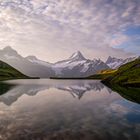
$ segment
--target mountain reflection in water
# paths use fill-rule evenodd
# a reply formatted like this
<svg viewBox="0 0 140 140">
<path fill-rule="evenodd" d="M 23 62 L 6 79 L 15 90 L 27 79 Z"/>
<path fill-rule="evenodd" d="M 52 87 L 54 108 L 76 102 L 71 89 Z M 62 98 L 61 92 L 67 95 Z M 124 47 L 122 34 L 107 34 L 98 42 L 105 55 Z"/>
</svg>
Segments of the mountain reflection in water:
<svg viewBox="0 0 140 140">
<path fill-rule="evenodd" d="M 88 80 L 46 80 L 40 79 L 38 80 L 14 80 L 3 83 L 0 89 L 0 140 L 95 140 L 119 140 L 136 140 L 140 139 L 140 104 L 129 101 L 124 98 L 117 93 L 108 88 L 98 81 Z"/>
<path fill-rule="evenodd" d="M 0 102 L 2 102 L 6 104 L 6 105 L 10 105 L 14 102 L 24 94 L 26 94 L 30 96 L 33 96 L 37 94 L 38 92 L 52 88 L 55 88 L 59 90 L 68 91 L 65 93 L 70 93 L 74 98 L 78 98 L 78 99 L 82 98 L 83 95 L 88 91 L 92 90 L 97 91 L 101 91 L 104 87 L 104 85 L 98 81 L 94 81 L 94 82 L 90 80 L 91 81 L 87 81 L 81 80 L 80 82 L 75 80 L 76 81 L 64 81 L 66 82 L 61 81 L 61 82 L 57 80 L 52 82 L 52 80 L 48 82 L 47 80 L 47 82 L 44 80 L 41 81 L 37 80 L 32 81 L 32 80 L 14 80 L 4 83 L 2 83 L 3 87 L 3 88 L 8 87 L 9 90 L 7 91 L 4 90 L 6 92 L 1 96 L 0 97 Z M 13 84 L 13 88 L 10 89 L 10 86 L 11 88 Z M 109 93 L 110 92 L 112 91 L 108 89 Z M 1 89 L 2 91 L 3 91 L 3 89 Z"/>
</svg>

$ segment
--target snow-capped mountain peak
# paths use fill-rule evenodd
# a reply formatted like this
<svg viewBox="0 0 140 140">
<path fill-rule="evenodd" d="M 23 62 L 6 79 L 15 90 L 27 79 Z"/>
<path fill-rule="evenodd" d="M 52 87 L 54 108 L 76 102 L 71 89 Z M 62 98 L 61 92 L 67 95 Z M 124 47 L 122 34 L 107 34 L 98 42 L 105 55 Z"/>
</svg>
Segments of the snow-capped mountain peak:
<svg viewBox="0 0 140 140">
<path fill-rule="evenodd" d="M 109 56 L 106 62 L 106 63 L 110 68 L 115 69 L 119 68 L 120 66 L 132 61 L 136 59 L 138 57 L 131 57 L 126 59 L 122 59 Z"/>
<path fill-rule="evenodd" d="M 72 54 L 72 56 L 68 59 L 81 60 L 86 60 L 86 59 L 82 54 L 80 51 L 78 51 Z"/>
<path fill-rule="evenodd" d="M 9 62 L 9 60 L 13 61 L 16 60 L 16 61 L 21 59 L 21 57 L 16 50 L 15 51 L 12 47 L 8 46 L 6 47 L 1 50 L 0 51 L 0 59 L 4 61 L 4 59 L 7 59 Z"/>
<path fill-rule="evenodd" d="M 118 62 L 123 61 L 123 59 L 121 59 L 109 56 L 106 62 L 106 64 L 112 63 L 117 61 Z"/>
<path fill-rule="evenodd" d="M 65 60 L 61 61 L 60 61 L 56 63 L 52 66 L 56 74 L 56 76 L 63 77 L 86 77 L 90 75 L 95 74 L 97 71 L 105 69 L 109 69 L 109 68 L 104 62 L 99 59 L 98 61 L 97 59 L 91 60 L 87 59 L 83 56 L 81 52 L 77 51 L 78 52 L 75 52 L 72 56 Z"/>
<path fill-rule="evenodd" d="M 20 55 L 17 51 L 12 48 L 8 46 L 8 47 L 3 48 L 5 49 L 0 49 L 0 60 L 1 60 L 7 63 L 18 70 L 26 75 L 30 76 L 31 77 L 36 77 L 47 78 L 53 76 L 54 76 L 55 73 L 54 72 L 51 67 L 51 64 L 49 63 L 38 59 L 34 56 L 24 57 Z"/>
<path fill-rule="evenodd" d="M 43 78 L 54 77 L 54 76 L 59 77 L 86 77 L 93 74 L 97 73 L 97 72 L 105 69 L 109 69 L 109 66 L 99 59 L 90 60 L 85 58 L 80 51 L 78 51 L 73 54 L 69 58 L 52 64 L 45 61 L 43 61 L 39 59 L 34 56 L 23 57 L 15 50 L 10 47 L 6 47 L 5 49 L 0 50 L 0 59 L 6 62 L 20 71 L 26 75 L 28 75 L 34 77 L 39 77 Z"/>
</svg>

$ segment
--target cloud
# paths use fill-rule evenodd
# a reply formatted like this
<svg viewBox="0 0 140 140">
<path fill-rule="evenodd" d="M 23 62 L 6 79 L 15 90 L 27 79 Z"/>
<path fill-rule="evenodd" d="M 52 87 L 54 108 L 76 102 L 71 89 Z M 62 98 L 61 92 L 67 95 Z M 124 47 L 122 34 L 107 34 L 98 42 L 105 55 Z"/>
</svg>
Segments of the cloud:
<svg viewBox="0 0 140 140">
<path fill-rule="evenodd" d="M 108 55 L 112 55 L 120 57 L 127 57 L 133 54 L 131 54 L 119 49 L 113 47 L 129 40 L 130 38 L 122 32 L 130 26 L 140 26 L 140 1 L 138 0 L 100 0 L 69 0 L 71 1 L 63 0 L 54 0 L 56 1 L 48 0 L 0 0 L 0 37 L 1 47 L 4 47 L 6 45 L 10 45 L 16 48 L 23 55 L 34 54 L 43 59 L 52 61 L 56 61 L 68 57 L 72 53 L 77 50 L 82 50 L 86 56 L 90 58 L 99 57 L 105 59 Z M 113 38 L 114 35 L 117 38 Z"/>
<path fill-rule="evenodd" d="M 118 34 L 116 35 L 112 38 L 110 40 L 110 46 L 118 46 L 130 40 L 130 38 L 126 35 L 122 34 Z"/>
</svg>

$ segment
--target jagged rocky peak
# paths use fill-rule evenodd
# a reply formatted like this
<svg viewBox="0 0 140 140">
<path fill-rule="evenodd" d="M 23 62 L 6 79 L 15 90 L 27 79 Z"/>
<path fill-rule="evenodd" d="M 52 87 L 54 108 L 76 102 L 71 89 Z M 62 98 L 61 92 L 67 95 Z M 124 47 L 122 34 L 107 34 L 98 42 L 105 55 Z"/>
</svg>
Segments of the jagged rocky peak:
<svg viewBox="0 0 140 140">
<path fill-rule="evenodd" d="M 115 62 L 116 61 L 123 61 L 123 59 L 119 59 L 114 57 L 109 56 L 106 62 L 106 64 Z"/>
<path fill-rule="evenodd" d="M 96 62 L 104 62 L 102 60 L 98 58 L 99 59 L 94 58 L 93 61 Z"/>
<path fill-rule="evenodd" d="M 7 54 L 13 55 L 17 55 L 18 54 L 16 50 L 15 50 L 10 46 L 8 46 L 4 48 L 3 49 L 2 51 Z"/>
<path fill-rule="evenodd" d="M 71 57 L 70 58 L 70 59 L 81 60 L 86 60 L 86 59 L 82 54 L 80 51 L 76 51 L 78 52 L 73 53 Z"/>
<path fill-rule="evenodd" d="M 13 50 L 11 46 L 5 46 L 7 47 L 4 48 L 2 49 L 6 51 Z"/>
<path fill-rule="evenodd" d="M 106 62 L 106 63 L 110 68 L 115 69 L 120 67 L 120 66 L 132 61 L 136 59 L 138 57 L 131 57 L 124 59 L 117 58 L 109 56 Z"/>
<path fill-rule="evenodd" d="M 31 60 L 38 60 L 36 56 L 29 55 L 31 56 L 27 56 L 26 59 Z"/>
</svg>

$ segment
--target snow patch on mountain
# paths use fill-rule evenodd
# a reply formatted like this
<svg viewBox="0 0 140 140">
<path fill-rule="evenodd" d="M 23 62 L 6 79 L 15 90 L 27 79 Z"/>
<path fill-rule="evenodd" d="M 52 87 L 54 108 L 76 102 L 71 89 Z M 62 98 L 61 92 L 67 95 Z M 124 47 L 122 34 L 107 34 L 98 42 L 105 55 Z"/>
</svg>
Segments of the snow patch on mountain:
<svg viewBox="0 0 140 140">
<path fill-rule="evenodd" d="M 120 67 L 120 66 L 132 61 L 136 59 L 138 57 L 132 57 L 125 59 L 121 59 L 109 56 L 106 62 L 107 65 L 112 69 L 116 69 Z"/>
<path fill-rule="evenodd" d="M 71 57 L 68 59 L 75 60 L 86 60 L 86 58 L 84 57 L 80 51 L 76 51 L 78 52 L 73 53 Z"/>
<path fill-rule="evenodd" d="M 1 60 L 9 64 L 17 69 L 26 75 L 33 77 L 47 78 L 50 77 L 86 77 L 95 74 L 100 71 L 112 68 L 110 69 L 115 69 L 119 67 L 124 64 L 134 60 L 136 57 L 129 58 L 125 59 L 120 59 L 113 57 L 109 56 L 105 64 L 102 60 L 98 59 L 96 59 L 90 60 L 85 58 L 80 51 L 78 51 L 72 54 L 68 59 L 56 62 L 57 63 L 51 63 L 43 61 L 34 56 L 31 56 L 23 57 L 15 50 L 8 46 L 1 50 L 0 51 L 0 60 Z"/>
<path fill-rule="evenodd" d="M 72 56 L 65 60 L 61 61 L 58 62 L 53 65 L 52 66 L 52 67 L 56 74 L 56 76 L 63 77 L 84 77 L 88 76 L 92 74 L 95 74 L 98 70 L 109 69 L 109 68 L 103 61 L 95 59 L 94 60 L 90 60 L 85 58 L 80 51 L 76 51 L 78 52 L 75 52 Z"/>
</svg>

